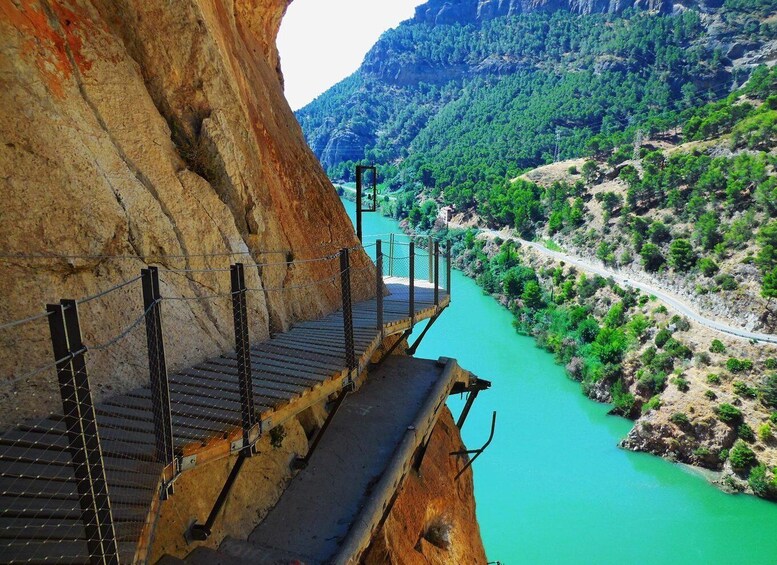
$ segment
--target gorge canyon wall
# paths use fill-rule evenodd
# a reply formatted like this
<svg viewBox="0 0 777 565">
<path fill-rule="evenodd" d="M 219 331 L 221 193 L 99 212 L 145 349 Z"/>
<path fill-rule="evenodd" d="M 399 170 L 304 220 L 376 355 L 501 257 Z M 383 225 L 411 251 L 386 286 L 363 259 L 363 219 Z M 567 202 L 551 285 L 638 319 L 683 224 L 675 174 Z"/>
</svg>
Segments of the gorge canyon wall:
<svg viewBox="0 0 777 565">
<path fill-rule="evenodd" d="M 169 368 L 181 367 L 232 346 L 229 266 L 238 260 L 246 265 L 247 287 L 263 290 L 248 293 L 252 336 L 259 340 L 299 319 L 326 313 L 337 306 L 340 292 L 336 284 L 303 285 L 339 274 L 338 258 L 287 265 L 287 261 L 322 257 L 357 243 L 350 223 L 328 179 L 308 147 L 284 96 L 275 38 L 288 0 L 176 0 L 169 2 L 138 0 L 0 0 L 0 137 L 0 175 L 4 197 L 0 206 L 0 248 L 3 275 L 0 285 L 0 320 L 4 322 L 42 313 L 45 303 L 95 294 L 136 276 L 149 263 L 179 272 L 161 271 L 161 295 L 175 299 L 162 304 L 165 328 L 175 332 L 166 341 Z M 0 330 L 0 402 L 6 422 L 58 409 L 58 397 L 51 369 L 28 378 L 31 369 L 52 361 L 47 322 L 43 319 Z M 102 352 L 94 351 L 89 370 L 97 396 L 135 386 L 146 380 L 143 324 L 123 340 Z M 80 306 L 85 344 L 100 344 L 119 334 L 144 311 L 139 282 Z M 371 288 L 369 268 L 354 272 L 355 291 L 364 297 Z M 357 269 L 369 265 L 365 254 L 353 253 L 352 263 Z M 210 300 L 179 300 L 205 296 L 217 297 Z"/>
</svg>

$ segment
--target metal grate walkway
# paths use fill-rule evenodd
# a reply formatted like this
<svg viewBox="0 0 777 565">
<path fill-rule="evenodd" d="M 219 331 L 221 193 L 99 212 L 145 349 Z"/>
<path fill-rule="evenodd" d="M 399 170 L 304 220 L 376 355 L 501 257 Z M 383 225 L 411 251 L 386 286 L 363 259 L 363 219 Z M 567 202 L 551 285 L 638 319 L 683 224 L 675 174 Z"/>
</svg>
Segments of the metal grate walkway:
<svg viewBox="0 0 777 565">
<path fill-rule="evenodd" d="M 86 563 L 91 562 L 74 468 L 68 445 L 64 417 L 53 416 L 48 419 L 27 423 L 0 435 L 0 563 Z M 172 478 L 171 469 L 154 460 L 155 434 L 151 387 L 142 387 L 95 404 L 95 410 L 120 562 L 144 562 L 159 506 L 163 485 Z M 325 317 L 302 323 L 250 349 L 254 401 L 263 434 L 347 385 L 350 374 L 347 367 L 342 309 Z M 175 450 L 181 471 L 233 453 L 243 447 L 238 359 L 233 351 L 168 376 Z M 449 294 L 440 288 L 436 305 L 434 286 L 416 282 L 413 287 L 414 317 L 409 312 L 411 294 L 408 280 L 391 277 L 384 280 L 389 293 L 383 298 L 383 331 L 378 331 L 376 323 L 377 299 L 354 303 L 352 318 L 357 372 L 365 368 L 385 336 L 408 331 L 414 322 L 433 317 L 449 304 Z"/>
</svg>

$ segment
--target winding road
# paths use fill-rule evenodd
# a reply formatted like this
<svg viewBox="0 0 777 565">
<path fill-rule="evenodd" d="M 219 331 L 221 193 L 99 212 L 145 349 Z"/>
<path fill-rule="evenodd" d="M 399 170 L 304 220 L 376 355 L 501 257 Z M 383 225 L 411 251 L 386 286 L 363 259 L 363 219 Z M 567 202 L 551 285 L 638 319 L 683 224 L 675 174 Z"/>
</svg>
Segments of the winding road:
<svg viewBox="0 0 777 565">
<path fill-rule="evenodd" d="M 711 319 L 700 314 L 679 297 L 665 290 L 640 281 L 631 280 L 615 270 L 560 251 L 554 251 L 537 242 L 533 242 L 512 236 L 507 236 L 507 238 L 531 248 L 544 255 L 606 278 L 612 277 L 619 285 L 633 287 L 655 296 L 679 313 L 708 328 L 738 338 L 768 343 L 777 344 L 777 335 L 752 332 Z M 490 230 L 480 230 L 489 237 L 499 237 L 506 240 L 505 233 Z"/>
</svg>

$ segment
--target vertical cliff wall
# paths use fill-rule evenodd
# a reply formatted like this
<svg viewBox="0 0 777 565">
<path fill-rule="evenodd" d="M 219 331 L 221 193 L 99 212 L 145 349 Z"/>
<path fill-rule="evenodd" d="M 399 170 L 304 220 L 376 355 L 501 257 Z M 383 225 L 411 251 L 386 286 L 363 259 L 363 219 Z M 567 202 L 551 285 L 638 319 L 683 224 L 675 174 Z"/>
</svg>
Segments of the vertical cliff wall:
<svg viewBox="0 0 777 565">
<path fill-rule="evenodd" d="M 249 288 L 291 288 L 337 274 L 336 260 L 285 265 L 287 260 L 316 258 L 357 243 L 350 222 L 284 99 L 275 39 L 287 0 L 0 0 L 0 242 L 0 323 L 42 312 L 44 303 L 93 294 L 136 276 L 147 263 L 184 271 L 162 274 L 162 296 L 191 297 L 229 293 L 229 272 L 198 272 L 245 262 Z M 57 408 L 49 372 L 31 379 L 19 377 L 51 357 L 45 319 L 0 332 L 0 407 L 14 406 L 14 419 Z M 197 360 L 230 346 L 233 328 L 228 300 L 181 300 L 164 303 L 165 327 L 175 333 L 166 346 L 171 369 Z M 312 317 L 335 307 L 340 292 L 336 284 L 322 285 L 284 292 L 254 292 L 249 295 L 253 336 L 259 339 L 301 317 Z M 81 307 L 86 343 L 97 343 L 117 334 L 143 312 L 138 283 Z M 144 379 L 145 336 L 135 331 L 127 339 L 91 361 L 95 391 L 132 387 Z M 357 291 L 368 293 L 367 270 L 354 275 Z M 357 268 L 367 264 L 368 259 L 360 253 L 353 259 Z"/>
</svg>

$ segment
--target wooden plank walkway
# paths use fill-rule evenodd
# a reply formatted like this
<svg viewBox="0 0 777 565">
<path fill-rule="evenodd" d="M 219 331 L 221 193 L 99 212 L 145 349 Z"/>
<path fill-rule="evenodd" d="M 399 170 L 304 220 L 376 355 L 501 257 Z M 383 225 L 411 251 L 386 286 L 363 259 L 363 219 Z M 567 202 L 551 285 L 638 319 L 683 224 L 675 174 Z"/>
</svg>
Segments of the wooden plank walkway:
<svg viewBox="0 0 777 565">
<path fill-rule="evenodd" d="M 20 426 L 0 435 L 0 563 L 85 563 L 89 561 L 74 475 L 61 416 L 55 416 Z M 144 387 L 108 399 L 95 406 L 121 562 L 144 562 L 159 509 L 161 486 L 171 471 L 153 461 L 154 435 L 150 388 Z M 345 363 L 342 310 L 322 318 L 302 323 L 268 341 L 254 345 L 251 351 L 254 395 L 263 434 L 345 387 L 349 375 Z M 184 470 L 229 455 L 242 444 L 241 411 L 235 353 L 230 352 L 169 376 L 174 442 Z M 371 299 L 353 305 L 353 321 L 356 355 L 360 372 L 365 368 L 382 341 L 376 324 L 377 300 Z M 383 335 L 397 334 L 411 328 L 408 279 L 387 278 L 388 295 L 384 297 Z M 428 283 L 416 281 L 414 322 L 430 318 L 449 304 L 450 296 L 440 288 L 438 307 L 434 305 L 433 288 Z"/>
</svg>

